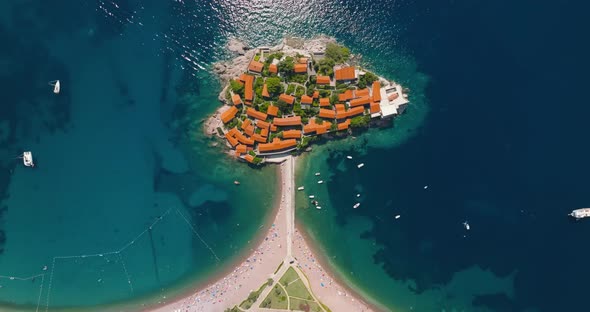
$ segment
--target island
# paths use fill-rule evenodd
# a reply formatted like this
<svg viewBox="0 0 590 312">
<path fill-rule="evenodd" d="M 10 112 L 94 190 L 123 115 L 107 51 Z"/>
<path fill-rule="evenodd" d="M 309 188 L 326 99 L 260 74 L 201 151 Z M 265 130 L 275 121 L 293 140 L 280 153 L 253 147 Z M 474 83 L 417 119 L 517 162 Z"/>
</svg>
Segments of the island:
<svg viewBox="0 0 590 312">
<path fill-rule="evenodd" d="M 219 97 L 223 105 L 206 123 L 208 133 L 224 139 L 232 155 L 239 159 L 255 165 L 282 160 L 285 155 L 306 150 L 311 143 L 321 137 L 329 139 L 351 135 L 351 129 L 390 124 L 389 119 L 402 113 L 409 102 L 407 93 L 399 83 L 385 79 L 359 65 L 360 57 L 351 54 L 348 48 L 338 44 L 333 38 L 322 36 L 314 39 L 285 38 L 280 45 L 272 47 L 261 47 L 246 50 L 235 42 L 230 44 L 234 51 L 243 54 L 228 63 L 219 63 L 213 66 L 225 85 Z"/>
</svg>

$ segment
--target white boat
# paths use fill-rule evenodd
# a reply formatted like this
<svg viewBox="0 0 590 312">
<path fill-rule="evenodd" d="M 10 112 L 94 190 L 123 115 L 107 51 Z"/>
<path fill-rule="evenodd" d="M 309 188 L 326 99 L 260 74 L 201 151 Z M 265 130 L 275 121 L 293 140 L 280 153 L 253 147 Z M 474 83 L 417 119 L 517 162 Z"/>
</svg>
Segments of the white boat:
<svg viewBox="0 0 590 312">
<path fill-rule="evenodd" d="M 360 203 L 355 203 L 357 204 L 353 205 L 354 210 L 355 209 L 359 207 L 360 205 Z"/>
<path fill-rule="evenodd" d="M 316 206 L 316 209 L 322 209 L 322 207 L 320 206 Z"/>
<path fill-rule="evenodd" d="M 316 197 L 313 195 L 309 195 L 310 200 L 311 199 L 314 199 Z"/>
<path fill-rule="evenodd" d="M 361 194 L 357 194 L 356 196 L 357 198 L 361 196 Z"/>
<path fill-rule="evenodd" d="M 34 167 L 32 152 L 28 151 L 25 151 L 22 156 L 24 165 L 28 167 Z"/>
<path fill-rule="evenodd" d="M 466 230 L 470 230 L 470 226 L 468 222 L 466 221 L 464 222 L 463 223 L 463 224 Z"/>
<path fill-rule="evenodd" d="M 58 80 L 56 80 L 49 83 L 49 84 L 54 87 L 53 91 L 55 94 L 59 94 L 60 92 L 60 81 Z"/>
<path fill-rule="evenodd" d="M 402 215 L 397 215 L 396 214 L 395 219 L 399 219 L 401 216 Z"/>
<path fill-rule="evenodd" d="M 316 172 L 318 173 L 315 173 L 315 176 L 320 176 L 320 172 Z"/>
<path fill-rule="evenodd" d="M 300 191 L 304 190 L 304 186 L 301 186 L 296 189 L 299 191 Z"/>
<path fill-rule="evenodd" d="M 240 185 L 240 182 L 236 180 L 234 182 L 235 185 Z"/>
<path fill-rule="evenodd" d="M 347 159 L 352 159 L 352 156 L 347 156 L 346 155 Z"/>
<path fill-rule="evenodd" d="M 576 219 L 580 219 L 588 217 L 590 217 L 590 208 L 582 208 L 581 209 L 577 209 L 573 210 L 570 214 L 567 215 L 574 217 Z"/>
<path fill-rule="evenodd" d="M 318 181 L 318 184 L 323 184 L 323 182 L 325 181 L 322 180 Z"/>
<path fill-rule="evenodd" d="M 358 168 L 362 168 L 364 165 L 364 163 L 361 163 L 357 165 Z"/>
<path fill-rule="evenodd" d="M 425 184 L 424 189 L 428 189 L 428 185 L 426 185 Z"/>
</svg>

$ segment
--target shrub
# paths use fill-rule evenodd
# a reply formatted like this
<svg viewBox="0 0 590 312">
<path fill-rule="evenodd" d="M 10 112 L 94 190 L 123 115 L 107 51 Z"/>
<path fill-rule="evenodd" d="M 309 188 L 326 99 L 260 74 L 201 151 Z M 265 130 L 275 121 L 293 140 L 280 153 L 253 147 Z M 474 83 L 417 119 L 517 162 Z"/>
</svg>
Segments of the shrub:
<svg viewBox="0 0 590 312">
<path fill-rule="evenodd" d="M 350 55 L 350 50 L 347 48 L 343 46 L 339 45 L 335 43 L 328 43 L 326 47 L 325 54 L 325 59 L 327 58 L 332 60 L 337 63 L 343 63 L 347 61 L 349 59 Z"/>
<path fill-rule="evenodd" d="M 280 78 L 276 77 L 266 78 L 267 89 L 270 95 L 276 95 L 282 93 L 283 89 L 283 87 Z"/>
<path fill-rule="evenodd" d="M 230 86 L 233 92 L 243 96 L 244 90 L 244 85 L 235 80 L 231 80 L 230 82 Z"/>
<path fill-rule="evenodd" d="M 286 91 L 286 94 L 292 94 L 295 90 L 295 85 L 293 84 L 289 84 Z"/>
</svg>

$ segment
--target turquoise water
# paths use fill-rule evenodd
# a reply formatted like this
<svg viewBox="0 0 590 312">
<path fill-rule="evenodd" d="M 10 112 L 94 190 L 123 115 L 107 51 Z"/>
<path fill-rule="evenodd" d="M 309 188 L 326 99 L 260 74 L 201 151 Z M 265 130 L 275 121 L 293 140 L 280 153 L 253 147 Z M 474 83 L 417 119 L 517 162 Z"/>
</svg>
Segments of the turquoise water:
<svg viewBox="0 0 590 312">
<path fill-rule="evenodd" d="M 324 32 L 362 54 L 367 67 L 410 88 L 411 107 L 387 129 L 372 129 L 347 140 L 320 145 L 303 157 L 297 180 L 320 199 L 323 210 L 309 209 L 304 194 L 298 194 L 298 219 L 349 285 L 392 311 L 586 311 L 573 297 L 583 297 L 586 292 L 588 254 L 575 245 L 588 234 L 587 224 L 570 222 L 564 215 L 574 208 L 588 206 L 585 182 L 589 172 L 584 126 L 588 112 L 580 90 L 584 90 L 584 41 L 578 30 L 587 28 L 581 15 L 588 9 L 548 2 L 398 1 L 182 1 L 82 1 L 0 1 L 0 38 L 5 44 L 0 51 L 0 83 L 4 97 L 0 106 L 0 191 L 0 302 L 30 310 L 126 303 L 129 309 L 183 291 L 230 265 L 250 243 L 270 212 L 276 181 L 273 166 L 257 171 L 221 155 L 223 149 L 201 133 L 201 121 L 216 108 L 219 85 L 209 73 L 211 63 L 230 56 L 223 48 L 229 38 L 238 37 L 253 46 L 275 44 L 285 35 L 310 37 Z M 17 156 L 24 150 L 33 150 L 37 164 L 34 170 L 23 168 Z M 62 81 L 62 92 L 55 97 L 46 83 L 57 78 Z M 362 193 L 360 209 L 352 209 L 356 193 Z M 312 173 L 319 171 L 326 183 L 318 186 Z M 466 233 L 462 222 L 470 221 L 471 231 Z M 560 99 L 549 100 L 554 89 Z"/>
</svg>

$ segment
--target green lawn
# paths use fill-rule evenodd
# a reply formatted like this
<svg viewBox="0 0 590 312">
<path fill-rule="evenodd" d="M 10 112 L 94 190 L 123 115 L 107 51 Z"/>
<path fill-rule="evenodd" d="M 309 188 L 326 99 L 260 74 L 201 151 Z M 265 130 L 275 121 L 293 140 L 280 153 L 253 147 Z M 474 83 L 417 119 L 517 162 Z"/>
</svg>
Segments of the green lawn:
<svg viewBox="0 0 590 312">
<path fill-rule="evenodd" d="M 249 297 L 240 304 L 240 308 L 247 309 L 249 309 L 252 305 L 258 298 L 264 289 L 266 288 L 267 284 L 265 283 L 256 291 L 251 292 L 249 295 Z"/>
<path fill-rule="evenodd" d="M 300 279 L 290 283 L 289 285 L 285 287 L 288 294 L 289 295 L 287 296 L 300 298 L 308 300 L 313 300 L 312 297 L 307 288 Z"/>
<path fill-rule="evenodd" d="M 263 308 L 281 309 L 286 310 L 288 306 L 287 296 L 280 285 L 275 285 L 271 291 L 261 304 L 260 307 Z"/>
<path fill-rule="evenodd" d="M 286 287 L 289 283 L 298 279 L 299 279 L 299 276 L 295 270 L 294 270 L 291 266 L 281 278 L 279 281 L 282 285 Z"/>
<path fill-rule="evenodd" d="M 320 312 L 321 310 L 320 306 L 315 302 L 313 301 L 307 301 L 294 298 L 290 297 L 290 310 L 294 310 L 314 312 Z"/>
</svg>

